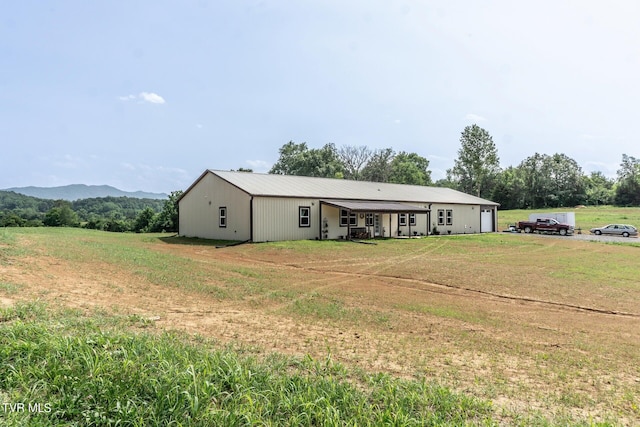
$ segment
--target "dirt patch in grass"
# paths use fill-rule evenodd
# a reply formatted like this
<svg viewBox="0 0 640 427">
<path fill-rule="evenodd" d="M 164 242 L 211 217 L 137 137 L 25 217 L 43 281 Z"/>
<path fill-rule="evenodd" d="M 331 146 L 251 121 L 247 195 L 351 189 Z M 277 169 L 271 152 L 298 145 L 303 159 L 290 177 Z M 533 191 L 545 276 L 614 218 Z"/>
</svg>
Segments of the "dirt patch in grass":
<svg viewBox="0 0 640 427">
<path fill-rule="evenodd" d="M 626 251 L 579 242 L 548 243 L 528 240 L 518 247 L 469 241 L 466 249 L 451 238 L 422 242 L 384 242 L 377 246 L 321 243 L 250 245 L 221 249 L 203 245 L 166 244 L 162 241 L 135 243 L 144 251 L 191 263 L 184 267 L 184 282 L 197 280 L 197 285 L 183 286 L 180 271 L 162 279 L 152 276 L 137 263 L 115 265 L 107 256 L 59 256 L 49 249 L 38 249 L 41 253 L 12 258 L 11 263 L 0 264 L 1 280 L 18 285 L 19 293 L 0 295 L 0 306 L 19 300 L 39 299 L 92 312 L 99 310 L 144 317 L 159 329 L 174 329 L 253 347 L 256 352 L 277 352 L 324 357 L 329 353 L 336 360 L 371 371 L 384 371 L 407 377 L 425 377 L 493 401 L 496 406 L 509 411 L 528 412 L 539 411 L 546 416 L 568 415 L 606 419 L 611 417 L 624 424 L 640 423 L 640 308 L 637 304 L 640 289 L 626 283 L 627 277 L 612 278 L 613 285 L 588 283 L 579 289 L 572 278 L 557 277 L 543 265 L 537 267 L 535 258 L 544 259 L 551 252 L 593 251 L 600 258 L 629 256 Z M 496 260 L 516 251 L 529 258 L 528 271 L 523 272 L 524 259 L 502 270 Z M 476 244 L 485 249 L 484 257 L 466 260 Z M 39 247 L 35 238 L 28 245 Z"/>
</svg>

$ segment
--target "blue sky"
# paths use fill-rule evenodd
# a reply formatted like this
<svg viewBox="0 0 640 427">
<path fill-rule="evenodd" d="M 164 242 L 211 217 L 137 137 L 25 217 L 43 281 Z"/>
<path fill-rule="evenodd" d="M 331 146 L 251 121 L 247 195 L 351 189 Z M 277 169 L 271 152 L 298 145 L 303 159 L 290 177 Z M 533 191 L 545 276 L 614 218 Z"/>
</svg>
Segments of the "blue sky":
<svg viewBox="0 0 640 427">
<path fill-rule="evenodd" d="M 613 178 L 624 154 L 640 157 L 637 126 L 640 115 L 640 2 L 628 1 L 379 1 L 375 0 L 261 1 L 24 1 L 5 1 L 0 7 L 0 138 L 2 149 L 0 188 L 31 185 L 108 184 L 126 190 L 165 192 L 185 189 L 206 169 L 250 168 L 265 173 L 278 158 L 278 149 L 290 139 L 316 148 L 328 143 L 415 152 L 429 159 L 434 179 L 442 178 L 455 160 L 463 127 L 475 123 L 491 133 L 503 166 L 515 166 L 533 153 L 564 153 L 576 160 L 586 172 L 598 170 Z"/>
</svg>

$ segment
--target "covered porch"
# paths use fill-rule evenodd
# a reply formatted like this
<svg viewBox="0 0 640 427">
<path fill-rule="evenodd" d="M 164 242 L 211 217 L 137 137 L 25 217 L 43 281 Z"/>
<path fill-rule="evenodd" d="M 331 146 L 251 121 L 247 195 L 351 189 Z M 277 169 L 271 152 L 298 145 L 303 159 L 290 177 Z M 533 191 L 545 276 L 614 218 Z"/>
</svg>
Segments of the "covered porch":
<svg viewBox="0 0 640 427">
<path fill-rule="evenodd" d="M 320 225 L 320 239 L 362 239 L 378 237 L 391 237 L 425 235 L 429 235 L 430 214 L 431 210 L 425 207 L 414 206 L 400 202 L 338 200 L 320 200 L 319 209 Z"/>
</svg>

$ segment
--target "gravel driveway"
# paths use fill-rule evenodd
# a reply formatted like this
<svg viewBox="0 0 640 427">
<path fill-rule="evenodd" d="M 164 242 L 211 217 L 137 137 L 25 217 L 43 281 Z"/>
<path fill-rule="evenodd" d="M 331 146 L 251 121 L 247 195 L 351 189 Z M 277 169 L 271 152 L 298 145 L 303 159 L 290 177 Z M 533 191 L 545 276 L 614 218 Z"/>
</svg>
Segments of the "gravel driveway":
<svg viewBox="0 0 640 427">
<path fill-rule="evenodd" d="M 600 235 L 600 236 L 592 234 L 587 231 L 586 233 L 580 234 L 575 233 L 575 234 L 568 236 L 561 236 L 558 234 L 548 234 L 544 233 L 540 234 L 536 233 L 529 234 L 513 232 L 504 232 L 510 234 L 516 234 L 529 235 L 552 238 L 571 239 L 576 240 L 591 241 L 595 241 L 609 243 L 640 243 L 640 241 L 637 237 L 633 237 L 611 236 Z"/>
</svg>

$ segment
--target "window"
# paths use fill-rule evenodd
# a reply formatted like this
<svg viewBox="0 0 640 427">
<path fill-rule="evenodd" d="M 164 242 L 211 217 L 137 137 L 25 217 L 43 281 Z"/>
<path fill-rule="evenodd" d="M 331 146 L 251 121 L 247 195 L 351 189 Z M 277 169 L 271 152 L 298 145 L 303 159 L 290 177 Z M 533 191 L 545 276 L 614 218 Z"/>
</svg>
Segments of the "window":
<svg viewBox="0 0 640 427">
<path fill-rule="evenodd" d="M 374 214 L 370 213 L 368 213 L 366 214 L 365 225 L 368 226 L 374 226 Z"/>
<path fill-rule="evenodd" d="M 299 227 L 310 227 L 310 207 L 299 207 Z"/>
<path fill-rule="evenodd" d="M 399 226 L 406 226 L 407 224 L 407 214 L 399 214 Z"/>
<path fill-rule="evenodd" d="M 445 223 L 445 214 L 443 209 L 438 209 L 437 213 L 438 221 L 438 225 L 444 225 Z"/>
<path fill-rule="evenodd" d="M 410 226 L 416 226 L 416 215 L 415 213 L 411 213 L 410 215 L 409 213 L 409 222 Z"/>
<path fill-rule="evenodd" d="M 357 215 L 354 213 L 349 214 L 347 210 L 345 209 L 341 209 L 340 212 L 340 225 L 341 227 L 345 227 L 348 225 L 353 226 L 357 226 Z"/>
<path fill-rule="evenodd" d="M 446 225 L 452 225 L 453 223 L 453 210 L 449 209 L 447 209 L 446 212 Z"/>
<path fill-rule="evenodd" d="M 227 208 L 225 207 L 219 207 L 219 227 L 224 228 L 226 228 L 227 224 Z"/>
</svg>

